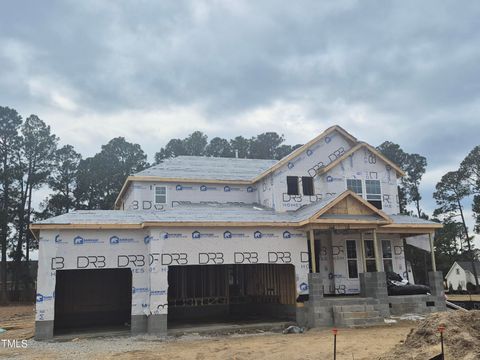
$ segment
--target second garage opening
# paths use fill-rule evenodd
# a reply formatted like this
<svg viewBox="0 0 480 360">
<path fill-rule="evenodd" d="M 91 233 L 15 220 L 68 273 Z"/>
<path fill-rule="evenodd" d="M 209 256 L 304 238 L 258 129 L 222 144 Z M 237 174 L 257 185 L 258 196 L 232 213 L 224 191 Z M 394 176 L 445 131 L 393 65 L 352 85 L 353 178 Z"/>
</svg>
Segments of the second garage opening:
<svg viewBox="0 0 480 360">
<path fill-rule="evenodd" d="M 234 265 L 205 265 L 171 266 L 168 272 L 168 316 L 169 328 L 177 324 L 241 321 L 250 322 L 259 322 L 275 320 L 291 321 L 295 319 L 296 290 L 294 265 L 289 264 L 238 264 Z"/>
</svg>

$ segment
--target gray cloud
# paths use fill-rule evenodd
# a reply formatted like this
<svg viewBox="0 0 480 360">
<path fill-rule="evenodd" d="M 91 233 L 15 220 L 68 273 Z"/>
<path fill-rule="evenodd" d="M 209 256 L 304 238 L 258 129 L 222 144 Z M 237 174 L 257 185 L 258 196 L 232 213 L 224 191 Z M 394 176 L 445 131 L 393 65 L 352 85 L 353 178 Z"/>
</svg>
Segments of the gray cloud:
<svg viewBox="0 0 480 360">
<path fill-rule="evenodd" d="M 441 171 L 454 169 L 458 163 L 478 141 L 480 104 L 480 26 L 480 5 L 475 2 L 427 1 L 380 2 L 351 0 L 330 2 L 300 1 L 282 5 L 277 1 L 73 1 L 31 1 L 1 2 L 0 7 L 0 91 L 2 104 L 14 107 L 23 114 L 36 113 L 50 123 L 64 142 L 72 143 L 85 154 L 93 153 L 112 136 L 122 135 L 140 143 L 151 155 L 172 136 L 184 136 L 198 127 L 212 136 L 253 135 L 262 131 L 272 130 L 284 133 L 290 143 L 305 142 L 316 132 L 337 122 L 362 139 L 376 145 L 387 139 L 401 144 L 407 151 L 421 153 L 429 159 L 429 174 L 423 190 L 429 208 L 433 208 L 431 193 Z"/>
</svg>

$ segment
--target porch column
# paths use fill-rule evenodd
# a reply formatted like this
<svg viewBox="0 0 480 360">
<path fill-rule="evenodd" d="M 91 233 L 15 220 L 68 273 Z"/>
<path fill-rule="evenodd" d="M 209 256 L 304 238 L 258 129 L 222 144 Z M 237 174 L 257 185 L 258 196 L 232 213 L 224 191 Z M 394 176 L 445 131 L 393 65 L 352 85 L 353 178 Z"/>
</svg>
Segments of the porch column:
<svg viewBox="0 0 480 360">
<path fill-rule="evenodd" d="M 315 246 L 314 231 L 315 230 L 311 229 L 309 231 L 309 241 L 311 258 L 312 272 L 312 273 L 316 273 L 317 271 L 316 261 L 315 256 Z"/>
<path fill-rule="evenodd" d="M 361 249 L 362 255 L 363 272 L 367 272 L 366 259 L 365 247 L 364 240 L 364 234 L 362 231 L 360 234 Z"/>
<path fill-rule="evenodd" d="M 436 269 L 436 265 L 434 249 L 434 240 L 432 236 L 432 234 L 430 231 L 429 236 L 429 240 L 431 252 L 431 253 L 432 271 L 434 272 L 438 271 Z"/>
<path fill-rule="evenodd" d="M 376 269 L 377 272 L 383 272 L 383 266 L 381 253 L 381 249 L 378 241 L 376 229 L 373 229 L 373 238 L 375 251 Z"/>
</svg>

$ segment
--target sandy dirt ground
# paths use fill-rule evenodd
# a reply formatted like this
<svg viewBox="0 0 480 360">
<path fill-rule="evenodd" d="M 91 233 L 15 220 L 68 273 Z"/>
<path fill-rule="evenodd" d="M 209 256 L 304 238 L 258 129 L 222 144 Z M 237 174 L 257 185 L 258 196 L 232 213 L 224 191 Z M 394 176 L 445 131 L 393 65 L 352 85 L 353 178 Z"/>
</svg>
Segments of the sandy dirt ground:
<svg viewBox="0 0 480 360">
<path fill-rule="evenodd" d="M 86 339 L 81 336 L 68 341 L 54 342 L 37 342 L 33 340 L 33 306 L 13 306 L 9 307 L 0 307 L 0 326 L 8 330 L 0 335 L 0 339 L 29 339 L 25 348 L 8 348 L 0 342 L 0 358 L 17 359 L 130 359 L 233 359 L 239 360 L 246 359 L 333 359 L 333 339 L 331 330 L 310 330 L 303 334 L 288 334 L 261 332 L 251 334 L 206 337 L 197 335 L 188 335 L 177 338 L 161 339 L 149 336 L 139 336 L 135 337 L 121 336 Z M 395 324 L 367 328 L 351 329 L 339 329 L 337 341 L 337 359 L 355 359 L 378 359 L 403 343 L 408 335 L 417 324 L 409 321 L 402 321 Z M 432 349 L 435 353 L 438 346 L 434 344 Z"/>
</svg>

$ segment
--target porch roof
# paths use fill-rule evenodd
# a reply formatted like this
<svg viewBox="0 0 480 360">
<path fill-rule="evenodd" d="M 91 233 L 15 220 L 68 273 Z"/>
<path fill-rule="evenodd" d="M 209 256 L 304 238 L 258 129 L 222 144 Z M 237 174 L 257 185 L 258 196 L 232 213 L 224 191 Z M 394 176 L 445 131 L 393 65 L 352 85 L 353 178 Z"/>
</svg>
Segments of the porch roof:
<svg viewBox="0 0 480 360">
<path fill-rule="evenodd" d="M 64 228 L 142 228 L 156 226 L 193 226 L 197 227 L 216 226 L 240 227 L 245 226 L 297 227 L 314 226 L 333 226 L 339 224 L 346 226 L 360 225 L 373 227 L 388 228 L 393 232 L 404 228 L 427 229 L 431 230 L 442 225 L 432 222 L 405 215 L 388 215 L 374 208 L 367 202 L 351 192 L 347 191 L 339 196 L 305 206 L 296 211 L 284 212 L 276 212 L 272 209 L 255 204 L 247 204 L 235 203 L 231 204 L 205 203 L 198 204 L 182 203 L 177 207 L 164 211 L 100 210 L 85 210 L 75 211 L 35 223 L 30 227 L 34 230 Z M 356 213 L 345 207 L 347 213 L 342 213 L 342 204 L 347 205 L 356 201 Z"/>
</svg>

